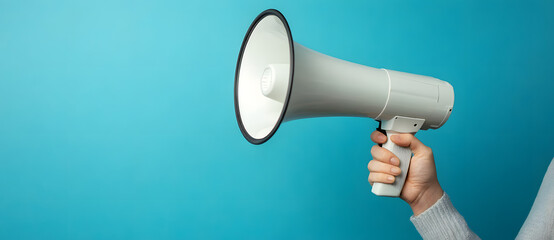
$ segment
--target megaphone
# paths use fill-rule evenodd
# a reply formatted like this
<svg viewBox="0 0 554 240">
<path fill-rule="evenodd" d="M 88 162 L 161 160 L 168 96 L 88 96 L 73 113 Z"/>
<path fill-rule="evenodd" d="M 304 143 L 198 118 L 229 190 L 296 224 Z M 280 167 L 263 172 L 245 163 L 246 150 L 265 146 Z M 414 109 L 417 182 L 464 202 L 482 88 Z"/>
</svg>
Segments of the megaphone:
<svg viewBox="0 0 554 240">
<path fill-rule="evenodd" d="M 452 111 L 454 100 L 454 91 L 449 83 L 431 77 L 365 66 L 331 57 L 309 49 L 293 41 L 289 26 L 284 16 L 276 9 L 269 9 L 258 15 L 250 26 L 242 43 L 236 68 L 234 93 L 235 111 L 239 127 L 244 137 L 252 144 L 262 144 L 274 135 L 281 123 L 297 119 L 330 116 L 350 116 L 371 118 L 380 121 L 380 127 L 389 136 L 401 133 L 415 133 L 420 130 L 437 129 L 447 121 Z M 401 147 L 388 140 L 383 146 L 399 158 L 402 172 L 392 184 L 375 183 L 372 188 L 372 192 L 379 196 L 399 197 L 406 178 L 412 153 L 409 148 Z"/>
</svg>

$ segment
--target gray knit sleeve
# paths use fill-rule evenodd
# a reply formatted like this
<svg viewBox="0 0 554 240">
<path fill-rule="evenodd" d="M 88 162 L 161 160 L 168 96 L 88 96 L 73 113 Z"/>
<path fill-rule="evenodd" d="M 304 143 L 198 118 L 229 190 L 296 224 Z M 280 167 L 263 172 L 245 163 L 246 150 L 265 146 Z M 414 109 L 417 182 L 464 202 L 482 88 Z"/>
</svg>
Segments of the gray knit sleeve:
<svg viewBox="0 0 554 240">
<path fill-rule="evenodd" d="M 532 206 L 531 210 L 520 231 L 515 240 L 554 240 L 554 158 L 550 164 L 544 177 L 538 193 Z"/>
<path fill-rule="evenodd" d="M 463 217 L 454 207 L 447 194 L 445 192 L 442 197 L 433 205 L 422 213 L 417 216 L 412 216 L 410 219 L 423 239 L 436 239 L 469 240 L 480 239 L 476 234 L 471 231 Z"/>
</svg>

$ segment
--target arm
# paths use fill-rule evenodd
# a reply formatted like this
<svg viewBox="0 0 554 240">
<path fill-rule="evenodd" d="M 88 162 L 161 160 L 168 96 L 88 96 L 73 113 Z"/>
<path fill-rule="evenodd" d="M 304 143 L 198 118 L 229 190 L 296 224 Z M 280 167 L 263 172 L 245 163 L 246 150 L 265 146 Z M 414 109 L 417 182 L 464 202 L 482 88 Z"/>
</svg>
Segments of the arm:
<svg viewBox="0 0 554 240">
<path fill-rule="evenodd" d="M 414 214 L 411 219 L 421 236 L 425 239 L 480 239 L 468 228 L 464 219 L 456 210 L 438 182 L 433 154 L 431 148 L 427 147 L 411 134 L 391 135 L 391 140 L 399 146 L 410 147 L 414 154 L 411 161 L 406 181 L 402 190 L 400 197 L 409 204 Z M 399 161 L 390 151 L 376 145 L 372 148 L 371 152 L 374 159 L 369 162 L 368 167 L 370 171 L 368 180 L 372 186 L 374 182 L 388 183 L 394 183 L 394 177 L 400 174 Z M 375 130 L 371 136 L 372 141 L 381 144 L 387 141 L 387 136 Z"/>
<path fill-rule="evenodd" d="M 462 215 L 455 209 L 450 200 L 448 195 L 445 192 L 440 199 L 430 207 L 423 212 L 416 216 L 412 216 L 410 219 L 423 239 L 464 239 L 473 240 L 480 239 L 476 234 L 471 231 Z"/>
<path fill-rule="evenodd" d="M 554 158 L 550 164 L 545 175 L 529 214 L 518 234 L 515 240 L 532 239 L 554 239 Z"/>
</svg>

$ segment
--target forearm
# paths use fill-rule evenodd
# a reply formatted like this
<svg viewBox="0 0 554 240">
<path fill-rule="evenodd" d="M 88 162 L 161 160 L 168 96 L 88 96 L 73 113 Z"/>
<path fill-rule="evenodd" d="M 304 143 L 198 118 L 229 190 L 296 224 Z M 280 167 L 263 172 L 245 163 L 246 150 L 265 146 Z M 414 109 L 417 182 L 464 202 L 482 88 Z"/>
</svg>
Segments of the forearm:
<svg viewBox="0 0 554 240">
<path fill-rule="evenodd" d="M 530 212 L 521 229 L 516 239 L 518 240 L 529 239 L 554 239 L 554 158 L 550 164 L 544 177 L 538 193 Z"/>
<path fill-rule="evenodd" d="M 480 239 L 477 235 L 470 230 L 463 216 L 455 209 L 446 193 L 443 193 L 442 197 L 424 211 L 411 217 L 410 219 L 424 240 L 425 239 Z"/>
<path fill-rule="evenodd" d="M 436 181 L 431 184 L 423 190 L 420 191 L 416 198 L 412 202 L 408 202 L 415 216 L 416 216 L 422 213 L 433 205 L 443 196 L 444 192 L 439 183 Z"/>
</svg>

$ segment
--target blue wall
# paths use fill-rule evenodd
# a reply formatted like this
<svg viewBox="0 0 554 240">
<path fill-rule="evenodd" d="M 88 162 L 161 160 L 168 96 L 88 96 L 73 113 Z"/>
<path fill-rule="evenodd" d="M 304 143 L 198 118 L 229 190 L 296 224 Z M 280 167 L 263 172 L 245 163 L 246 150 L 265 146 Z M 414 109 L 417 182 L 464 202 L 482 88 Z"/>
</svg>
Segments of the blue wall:
<svg viewBox="0 0 554 240">
<path fill-rule="evenodd" d="M 438 77 L 453 84 L 456 94 L 455 109 L 449 121 L 443 128 L 417 134 L 425 143 L 434 148 L 440 181 L 472 228 L 484 239 L 510 239 L 516 235 L 530 208 L 546 168 L 553 156 L 554 78 L 554 4 L 550 1 L 321 1 L 152 1 L 18 1 L 0 0 L 0 239 L 396 239 L 417 238 L 417 233 L 409 220 L 410 208 L 399 199 L 379 198 L 370 193 L 366 165 L 371 158 L 369 135 L 377 125 L 373 120 L 357 118 L 329 118 L 302 120 L 284 124 L 267 144 L 255 147 L 244 140 L 236 124 L 233 105 L 233 85 L 236 60 L 244 34 L 256 15 L 267 8 L 278 8 L 287 17 L 295 40 L 318 51 L 357 63 Z"/>
</svg>

